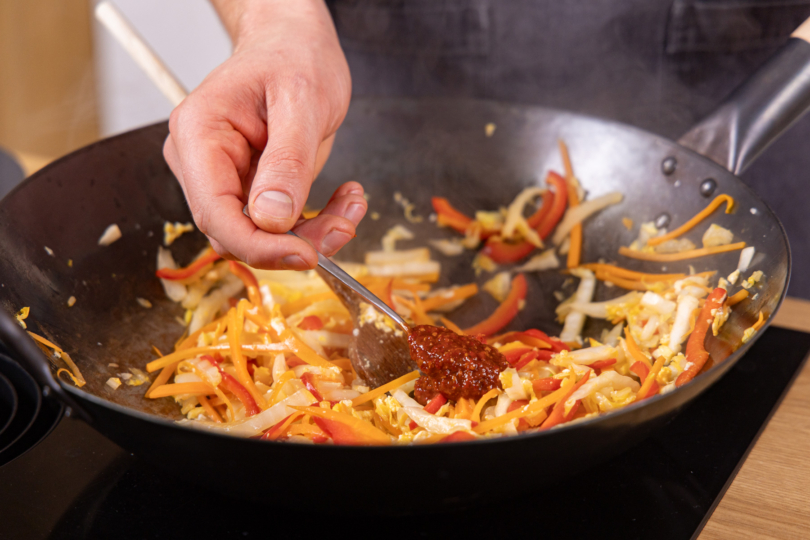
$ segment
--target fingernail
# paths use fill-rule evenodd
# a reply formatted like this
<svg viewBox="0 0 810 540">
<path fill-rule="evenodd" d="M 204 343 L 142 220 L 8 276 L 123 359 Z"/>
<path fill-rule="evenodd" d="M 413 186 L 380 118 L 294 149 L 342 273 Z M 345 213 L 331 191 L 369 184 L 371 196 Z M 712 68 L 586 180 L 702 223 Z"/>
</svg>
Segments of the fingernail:
<svg viewBox="0 0 810 540">
<path fill-rule="evenodd" d="M 273 218 L 284 219 L 288 219 L 292 217 L 293 207 L 291 198 L 286 194 L 282 192 L 272 191 L 267 191 L 260 194 L 256 199 L 254 203 L 255 209 L 262 214 Z"/>
<path fill-rule="evenodd" d="M 298 255 L 287 255 L 281 260 L 281 264 L 284 269 L 293 270 L 304 270 L 309 269 L 309 265 Z"/>
<path fill-rule="evenodd" d="M 366 209 L 363 204 L 357 203 L 351 203 L 348 207 L 343 217 L 357 225 L 366 213 Z"/>
<path fill-rule="evenodd" d="M 322 252 L 330 255 L 335 252 L 348 242 L 351 238 L 351 235 L 339 230 L 333 230 L 327 234 L 322 243 Z"/>
</svg>

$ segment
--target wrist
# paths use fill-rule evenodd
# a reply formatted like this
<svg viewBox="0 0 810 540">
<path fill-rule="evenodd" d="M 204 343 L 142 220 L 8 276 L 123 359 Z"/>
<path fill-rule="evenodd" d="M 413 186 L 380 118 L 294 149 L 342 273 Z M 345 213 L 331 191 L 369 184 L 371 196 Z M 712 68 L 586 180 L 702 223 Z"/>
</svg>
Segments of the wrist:
<svg viewBox="0 0 810 540">
<path fill-rule="evenodd" d="M 231 18 L 231 22 L 227 25 L 235 50 L 253 43 L 264 41 L 279 36 L 274 30 L 289 28 L 300 25 L 307 27 L 326 26 L 330 32 L 336 35 L 329 11 L 324 0 L 230 0 L 239 2 L 238 11 Z"/>
</svg>

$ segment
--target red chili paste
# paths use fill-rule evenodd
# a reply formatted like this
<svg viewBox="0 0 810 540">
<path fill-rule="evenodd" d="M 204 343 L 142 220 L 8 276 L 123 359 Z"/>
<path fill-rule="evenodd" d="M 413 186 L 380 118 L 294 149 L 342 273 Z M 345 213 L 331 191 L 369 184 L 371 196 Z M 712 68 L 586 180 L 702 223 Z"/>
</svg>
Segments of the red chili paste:
<svg viewBox="0 0 810 540">
<path fill-rule="evenodd" d="M 461 398 L 478 399 L 491 389 L 500 387 L 499 373 L 509 367 L 505 357 L 495 349 L 473 337 L 459 335 L 447 329 L 428 325 L 420 325 L 412 328 L 408 338 L 410 353 L 423 375 L 416 381 L 414 395 L 416 400 L 423 405 L 440 393 L 450 400 L 456 401 Z"/>
</svg>

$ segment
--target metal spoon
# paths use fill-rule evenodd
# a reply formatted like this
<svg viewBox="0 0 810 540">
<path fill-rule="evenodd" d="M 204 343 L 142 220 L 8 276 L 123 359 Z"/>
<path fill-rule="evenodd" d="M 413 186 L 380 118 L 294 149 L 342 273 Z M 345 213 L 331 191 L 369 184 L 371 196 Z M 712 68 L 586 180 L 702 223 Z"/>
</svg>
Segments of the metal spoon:
<svg viewBox="0 0 810 540">
<path fill-rule="evenodd" d="M 411 328 L 397 313 L 365 287 L 318 251 L 318 274 L 335 293 L 350 313 L 354 328 L 353 333 L 354 337 L 348 351 L 351 362 L 358 375 L 374 388 L 415 370 L 417 367 L 410 355 L 407 337 Z M 290 230 L 289 235 L 298 236 Z"/>
</svg>

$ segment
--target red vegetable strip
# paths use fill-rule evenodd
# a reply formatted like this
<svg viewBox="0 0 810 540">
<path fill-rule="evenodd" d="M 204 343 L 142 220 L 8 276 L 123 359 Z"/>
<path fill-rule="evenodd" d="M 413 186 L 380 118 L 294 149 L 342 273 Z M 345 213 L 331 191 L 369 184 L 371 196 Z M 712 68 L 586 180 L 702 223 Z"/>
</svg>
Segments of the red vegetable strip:
<svg viewBox="0 0 810 540">
<path fill-rule="evenodd" d="M 473 219 L 465 215 L 453 207 L 446 198 L 438 197 L 432 197 L 431 201 L 434 209 L 438 216 L 438 223 L 442 225 L 448 226 L 463 234 L 472 223 Z"/>
<path fill-rule="evenodd" d="M 437 394 L 424 408 L 424 411 L 435 415 L 444 404 L 448 402 L 445 396 L 441 394 Z M 417 426 L 416 422 L 411 421 L 409 425 L 410 429 L 415 429 Z"/>
<path fill-rule="evenodd" d="M 617 363 L 617 359 L 611 358 L 612 359 L 601 360 L 593 363 L 589 365 L 590 368 L 595 370 L 600 369 L 598 370 L 604 369 L 613 365 Z"/>
<path fill-rule="evenodd" d="M 322 329 L 324 325 L 322 320 L 317 315 L 311 315 L 306 317 L 298 324 L 298 328 L 305 330 L 318 330 Z"/>
<path fill-rule="evenodd" d="M 252 396 L 244 386 L 235 378 L 222 369 L 220 364 L 220 360 L 209 355 L 205 355 L 201 357 L 217 367 L 222 379 L 219 386 L 223 389 L 235 395 L 244 405 L 246 416 L 252 416 L 261 412 L 261 410 Z"/>
<path fill-rule="evenodd" d="M 548 237 L 562 218 L 566 210 L 568 199 L 567 194 L 568 190 L 566 181 L 558 174 L 554 172 L 549 172 L 547 177 L 546 182 L 554 187 L 554 197 L 553 204 L 551 209 L 537 228 L 538 235 L 543 239 Z"/>
<path fill-rule="evenodd" d="M 508 363 L 513 365 L 518 362 L 521 357 L 527 353 L 531 351 L 531 349 L 527 347 L 528 348 L 523 348 L 513 349 L 502 353 L 506 359 Z"/>
<path fill-rule="evenodd" d="M 529 363 L 534 360 L 538 358 L 540 351 L 530 351 L 522 356 L 514 365 L 514 368 L 519 371 L 521 369 Z"/>
<path fill-rule="evenodd" d="M 495 237 L 488 239 L 481 253 L 492 259 L 495 263 L 502 264 L 506 264 L 519 261 L 527 256 L 535 249 L 534 245 L 526 241 L 516 242 L 507 242 Z"/>
<path fill-rule="evenodd" d="M 444 443 L 459 442 L 475 440 L 476 438 L 475 436 L 467 432 L 461 431 L 457 431 L 441 439 L 438 443 Z"/>
<path fill-rule="evenodd" d="M 527 219 L 527 223 L 531 228 L 535 229 L 540 225 L 551 210 L 553 206 L 554 197 L 554 193 L 549 190 L 543 196 L 543 201 L 541 207 Z"/>
<path fill-rule="evenodd" d="M 518 400 L 514 401 L 509 405 L 507 409 L 507 413 L 519 408 L 521 408 L 524 406 L 529 404 L 529 400 L 521 399 L 523 400 Z"/>
<path fill-rule="evenodd" d="M 263 440 L 276 440 L 281 437 L 292 423 L 292 422 L 305 415 L 301 412 L 296 412 L 288 416 L 272 427 L 267 430 L 260 438 Z"/>
<path fill-rule="evenodd" d="M 262 298 L 259 289 L 259 284 L 255 276 L 251 270 L 245 266 L 235 261 L 229 261 L 229 268 L 231 272 L 241 280 L 243 281 L 248 294 L 248 298 L 254 306 L 262 306 Z"/>
<path fill-rule="evenodd" d="M 565 415 L 565 403 L 573 394 L 577 390 L 589 379 L 592 370 L 588 370 L 581 380 L 571 386 L 571 387 L 555 405 L 548 417 L 539 428 L 541 431 L 546 430 L 565 422 L 568 415 Z"/>
<path fill-rule="evenodd" d="M 306 372 L 300 378 L 306 388 L 313 396 L 318 402 L 324 401 L 323 397 L 317 389 L 314 383 L 314 378 L 312 373 Z"/>
<path fill-rule="evenodd" d="M 302 365 L 308 365 L 308 364 L 296 356 L 291 356 L 290 358 L 286 359 L 286 363 L 289 369 Z"/>
<path fill-rule="evenodd" d="M 473 335 L 480 334 L 489 335 L 493 334 L 508 324 L 517 314 L 520 308 L 521 301 L 525 299 L 527 291 L 527 286 L 525 278 L 523 274 L 517 274 L 512 281 L 510 292 L 506 298 L 487 319 L 470 328 L 465 329 L 466 335 Z"/>
<path fill-rule="evenodd" d="M 547 377 L 549 378 L 538 379 L 532 382 L 533 388 L 536 393 L 547 391 L 554 391 L 560 388 L 562 383 L 562 379 L 556 379 L 552 377 Z"/>
<path fill-rule="evenodd" d="M 706 335 L 713 322 L 715 310 L 720 309 L 725 301 L 728 292 L 721 288 L 716 288 L 707 298 L 695 323 L 695 327 L 688 339 L 686 350 L 686 357 L 687 367 L 678 377 L 675 385 L 679 387 L 692 380 L 702 369 L 709 357 L 709 353 L 705 349 L 705 341 Z"/>
<path fill-rule="evenodd" d="M 174 281 L 179 281 L 188 279 L 194 276 L 206 267 L 221 258 L 219 254 L 210 249 L 189 265 L 185 267 L 177 269 L 164 268 L 157 270 L 156 274 L 158 278 Z"/>
</svg>

